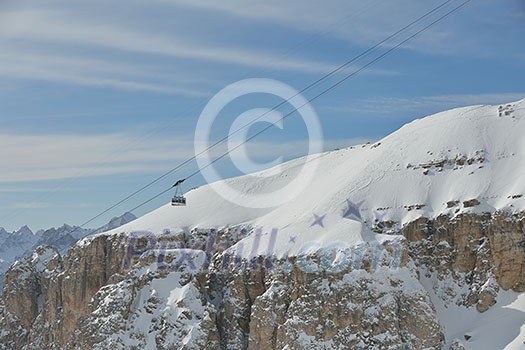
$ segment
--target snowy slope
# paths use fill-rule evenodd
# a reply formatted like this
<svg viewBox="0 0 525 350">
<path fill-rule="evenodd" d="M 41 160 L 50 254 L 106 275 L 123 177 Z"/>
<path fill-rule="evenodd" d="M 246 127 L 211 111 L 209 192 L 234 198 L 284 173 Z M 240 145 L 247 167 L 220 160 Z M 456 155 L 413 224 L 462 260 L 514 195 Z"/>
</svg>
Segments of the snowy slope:
<svg viewBox="0 0 525 350">
<path fill-rule="evenodd" d="M 218 195 L 209 184 L 187 193 L 188 206 L 175 208 L 168 204 L 128 224 L 104 234 L 139 231 L 149 231 L 159 235 L 167 230 L 189 234 L 193 229 L 225 228 L 242 225 L 262 228 L 262 236 L 257 237 L 253 232 L 232 248 L 242 255 L 265 254 L 268 247 L 272 229 L 277 229 L 275 254 L 279 257 L 288 256 L 334 244 L 351 246 L 364 241 L 382 241 L 394 238 L 389 235 L 377 235 L 370 229 L 380 221 L 392 221 L 402 225 L 423 216 L 433 218 L 443 214 L 455 215 L 466 212 L 522 211 L 525 207 L 525 137 L 525 99 L 507 106 L 476 106 L 454 109 L 411 122 L 375 144 L 360 145 L 317 155 L 319 166 L 312 182 L 296 197 L 278 207 L 264 209 L 264 203 L 255 203 L 249 208 L 235 204 L 257 195 L 275 191 L 295 178 L 304 162 L 304 157 L 282 164 L 282 172 L 272 176 L 274 169 L 223 181 L 237 189 L 240 197 L 227 200 Z M 431 286 L 423 284 L 432 298 L 446 336 L 447 347 L 457 338 L 467 349 L 522 349 L 525 338 L 525 330 L 522 326 L 525 313 L 525 299 L 523 295 L 502 291 L 497 305 L 481 315 L 476 310 L 453 305 L 444 305 Z M 358 208 L 359 215 L 346 215 L 351 204 Z M 465 335 L 473 335 L 474 342 L 464 339 Z M 90 241 L 92 236 L 80 241 L 81 245 Z M 174 289 L 162 293 L 179 293 Z"/>
<path fill-rule="evenodd" d="M 295 254 L 302 243 L 314 240 L 325 243 L 340 239 L 352 243 L 359 240 L 377 239 L 367 229 L 377 220 L 407 223 L 421 216 L 434 217 L 444 213 L 456 214 L 467 211 L 473 212 L 503 210 L 516 211 L 525 208 L 525 183 L 522 178 L 525 173 L 525 100 L 511 104 L 510 115 L 499 116 L 498 106 L 476 106 L 454 109 L 411 122 L 373 145 L 362 145 L 319 154 L 319 166 L 314 180 L 304 191 L 284 205 L 274 208 L 253 209 L 239 206 L 221 197 L 208 184 L 187 193 L 188 205 L 184 207 L 172 207 L 168 204 L 112 232 L 147 230 L 159 235 L 165 229 L 188 232 L 194 228 L 220 228 L 243 223 L 263 228 L 264 233 L 277 227 L 277 255 Z M 301 158 L 282 165 L 283 172 L 276 176 L 267 176 L 273 169 L 256 174 L 225 180 L 230 185 L 238 189 L 244 198 L 273 191 L 286 185 L 300 169 L 305 160 Z M 354 220 L 342 219 L 348 207 L 347 199 L 359 206 L 359 211 L 366 225 Z M 322 221 L 324 226 L 312 225 L 315 220 L 314 214 L 320 216 L 326 215 Z M 467 208 L 462 202 L 477 199 L 481 204 Z M 290 248 L 288 240 L 290 235 L 302 237 Z M 449 208 L 447 202 L 460 202 Z"/>
<path fill-rule="evenodd" d="M 446 349 L 456 341 L 461 342 L 466 350 L 491 350 L 495 349 L 510 350 L 519 350 L 525 348 L 525 293 L 520 294 L 510 291 L 501 291 L 498 296 L 498 303 L 484 313 L 480 313 L 473 308 L 468 309 L 452 304 L 445 306 L 441 298 L 433 293 L 433 289 L 429 281 L 423 278 L 423 284 L 429 292 L 433 303 L 436 308 L 438 317 L 444 329 L 447 343 L 445 347 Z M 465 336 L 471 337 L 468 341 Z"/>
</svg>

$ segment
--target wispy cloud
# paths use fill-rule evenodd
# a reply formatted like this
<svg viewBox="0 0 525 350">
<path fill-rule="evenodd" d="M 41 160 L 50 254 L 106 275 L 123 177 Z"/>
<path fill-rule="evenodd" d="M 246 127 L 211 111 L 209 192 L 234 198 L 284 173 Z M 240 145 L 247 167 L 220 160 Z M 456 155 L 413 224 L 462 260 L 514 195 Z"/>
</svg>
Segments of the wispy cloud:
<svg viewBox="0 0 525 350">
<path fill-rule="evenodd" d="M 0 193 L 11 193 L 32 192 L 48 192 L 52 190 L 63 191 L 70 191 L 70 189 L 63 189 L 65 188 L 56 189 L 41 187 L 19 186 L 7 186 L 4 185 L 0 186 Z"/>
<path fill-rule="evenodd" d="M 392 2 L 345 0 L 335 0 L 323 2 L 307 2 L 300 0 L 290 0 L 285 2 L 277 0 L 264 1 L 250 0 L 227 0 L 219 1 L 197 0 L 161 0 L 161 1 L 220 13 L 244 19 L 257 20 L 264 22 L 275 22 L 281 25 L 295 28 L 303 31 L 328 33 L 335 37 L 366 46 L 378 42 L 438 5 L 438 2 L 426 2 L 411 0 L 403 0 Z M 442 26 L 425 33 L 424 41 L 416 39 L 417 43 L 409 43 L 403 47 L 418 51 L 440 53 L 455 51 L 460 47 L 449 40 L 455 36 L 451 29 Z M 386 45 L 393 45 L 403 39 L 397 39 Z M 427 25 L 432 20 L 427 20 Z"/>
<path fill-rule="evenodd" d="M 10 183 L 30 181 L 36 181 L 129 173 L 141 173 L 154 172 L 166 167 L 166 163 L 191 156 L 192 146 L 191 142 L 180 139 L 173 141 L 154 140 L 146 143 L 136 143 L 137 136 L 120 134 L 100 135 L 5 135 L 0 135 L 0 160 L 3 169 L 0 175 L 0 182 Z"/>
<path fill-rule="evenodd" d="M 183 36 L 160 29 L 140 29 L 125 21 L 114 22 L 103 16 L 95 18 L 80 15 L 78 11 L 50 9 L 21 9 L 0 12 L 0 76 L 11 79 L 41 80 L 97 87 L 108 87 L 116 89 L 188 96 L 209 96 L 217 84 L 209 74 L 204 78 L 195 67 L 195 62 L 263 69 L 304 73 L 326 73 L 336 68 L 337 64 L 323 62 L 318 60 L 296 58 L 266 50 L 250 49 L 204 41 L 187 35 Z M 368 69 L 365 74 L 391 75 L 396 73 L 383 69 Z M 207 69 L 212 66 L 199 66 Z"/>
<path fill-rule="evenodd" d="M 91 22 L 83 18 L 74 18 L 71 13 L 66 13 L 59 11 L 20 10 L 3 14 L 3 22 L 0 37 L 13 40 L 20 39 L 46 42 L 65 43 L 77 45 L 86 45 L 115 50 L 189 59 L 195 59 L 220 63 L 234 64 L 252 67 L 265 67 L 269 62 L 279 59 L 279 64 L 274 66 L 275 69 L 308 72 L 325 72 L 333 68 L 333 65 L 314 61 L 290 59 L 283 59 L 270 53 L 250 51 L 234 47 L 215 47 L 209 43 L 198 44 L 194 42 L 190 42 L 175 36 L 171 32 L 169 36 L 161 32 L 143 32 L 120 26 L 112 25 L 102 22 Z"/>
<path fill-rule="evenodd" d="M 129 134 L 89 135 L 18 135 L 0 134 L 0 161 L 3 170 L 0 174 L 0 192 L 20 192 L 29 187 L 6 185 L 24 182 L 125 174 L 156 173 L 164 170 L 194 156 L 193 141 L 189 139 L 177 138 L 173 140 L 162 138 L 157 138 L 148 142 L 136 142 L 138 136 Z M 276 155 L 288 158 L 304 155 L 308 149 L 308 141 L 297 141 L 283 142 L 261 141 L 248 144 L 248 155 L 255 160 L 269 157 L 273 159 Z M 328 140 L 324 142 L 324 149 L 329 150 L 369 141 L 365 138 Z M 215 148 L 212 153 L 213 158 L 224 153 L 225 148 Z"/>
<path fill-rule="evenodd" d="M 325 32 L 334 37 L 359 45 L 367 46 L 378 42 L 439 5 L 441 1 L 402 0 L 392 1 L 333 0 L 320 2 L 314 1 L 292 0 L 283 1 L 277 0 L 258 1 L 254 0 L 160 0 L 160 1 L 199 9 L 230 16 L 247 21 L 269 22 L 307 32 Z M 495 25 L 506 30 L 509 36 L 521 38 L 523 31 L 516 30 L 518 24 L 524 29 L 520 16 L 523 16 L 523 1 L 503 0 L 496 2 L 489 0 L 479 0 L 469 4 L 454 14 L 404 45 L 402 47 L 418 53 L 445 55 L 475 55 L 479 57 L 502 56 L 501 49 L 505 50 L 500 37 L 486 21 L 493 21 Z M 460 0 L 448 4 L 413 28 L 408 33 L 415 32 L 460 4 Z M 411 34 L 404 34 L 385 45 L 392 46 Z M 512 24 L 508 24 L 510 18 Z"/>
<path fill-rule="evenodd" d="M 88 112 L 90 111 L 82 112 L 59 113 L 51 114 L 43 114 L 27 115 L 23 114 L 19 115 L 16 114 L 12 115 L 0 116 L 0 125 L 4 122 L 18 121 L 37 120 L 63 119 L 70 118 L 90 118 L 98 116 L 114 116 L 122 114 L 131 112 L 131 110 L 121 109 L 123 110 L 109 110 L 101 112 L 100 111 Z"/>
<path fill-rule="evenodd" d="M 20 203 L 15 203 L 8 207 L 15 209 L 42 209 L 51 207 L 52 205 L 51 203 L 37 202 L 18 202 Z"/>
<path fill-rule="evenodd" d="M 525 98 L 525 92 L 513 92 L 511 93 L 496 93 L 474 94 L 441 95 L 427 96 L 419 96 L 407 98 L 387 97 L 382 97 L 368 98 L 361 100 L 355 101 L 351 104 L 346 105 L 325 107 L 324 109 L 328 111 L 341 112 L 388 114 L 397 115 L 401 112 L 408 113 L 432 109 L 442 110 L 455 107 L 459 107 L 480 104 L 490 104 L 505 103 L 519 100 Z"/>
<path fill-rule="evenodd" d="M 177 81 L 170 83 L 154 81 L 152 72 L 147 76 L 145 69 L 139 69 L 135 66 L 108 60 L 92 60 L 76 57 L 44 54 L 26 51 L 10 46 L 0 46 L 5 49 L 0 56 L 0 75 L 6 78 L 53 81 L 70 83 L 87 86 L 101 86 L 133 91 L 141 91 L 188 96 L 207 96 L 208 92 L 186 85 L 182 87 Z"/>
</svg>

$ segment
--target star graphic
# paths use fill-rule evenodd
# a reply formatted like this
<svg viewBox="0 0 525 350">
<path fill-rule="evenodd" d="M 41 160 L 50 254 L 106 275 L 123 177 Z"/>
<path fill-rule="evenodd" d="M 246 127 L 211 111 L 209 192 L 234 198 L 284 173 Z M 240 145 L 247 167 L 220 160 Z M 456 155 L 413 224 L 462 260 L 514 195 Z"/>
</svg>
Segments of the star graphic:
<svg viewBox="0 0 525 350">
<path fill-rule="evenodd" d="M 289 243 L 296 243 L 296 240 L 297 236 L 289 236 Z"/>
<path fill-rule="evenodd" d="M 345 218 L 358 221 L 362 221 L 362 218 L 359 209 L 364 202 L 365 201 L 363 201 L 356 203 L 353 202 L 349 199 L 346 200 L 348 206 L 344 213 L 343 214 L 343 218 Z"/>
<path fill-rule="evenodd" d="M 374 213 L 375 222 L 379 222 L 378 223 L 385 221 L 383 220 L 386 215 L 386 212 L 381 212 L 377 210 L 375 210 Z"/>
<path fill-rule="evenodd" d="M 323 218 L 324 219 L 326 215 L 326 214 L 320 216 L 314 213 L 314 222 L 309 226 L 312 227 L 318 225 L 324 228 Z"/>
</svg>

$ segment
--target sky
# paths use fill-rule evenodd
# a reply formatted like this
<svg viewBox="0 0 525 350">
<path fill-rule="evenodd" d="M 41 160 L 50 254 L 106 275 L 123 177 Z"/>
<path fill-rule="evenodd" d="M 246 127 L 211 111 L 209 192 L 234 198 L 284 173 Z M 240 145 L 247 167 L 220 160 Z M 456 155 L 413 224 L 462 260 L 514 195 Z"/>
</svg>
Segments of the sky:
<svg viewBox="0 0 525 350">
<path fill-rule="evenodd" d="M 278 80 L 299 91 L 444 2 L 432 0 L 308 0 L 266 1 L 244 0 L 128 0 L 124 1 L 4 0 L 0 2 L 0 226 L 12 231 L 27 223 L 33 230 L 61 225 L 83 223 L 195 154 L 194 137 L 199 116 L 211 98 L 225 87 L 243 79 L 262 78 Z M 325 150 L 378 140 L 411 121 L 439 111 L 467 105 L 505 103 L 525 98 L 525 2 L 521 0 L 475 0 L 366 68 L 360 69 L 463 1 L 451 0 L 433 15 L 390 40 L 302 95 L 308 100 L 347 76 L 359 72 L 311 103 L 321 121 Z M 248 143 L 248 156 L 258 162 L 298 157 L 308 152 L 308 132 L 297 111 L 284 121 L 283 128 L 272 127 Z M 210 142 L 226 137 L 236 117 L 251 108 L 270 108 L 282 102 L 277 96 L 250 94 L 233 101 L 217 116 L 210 134 Z M 137 206 L 198 169 L 194 161 L 87 225 L 93 228 Z M 133 212 L 138 216 L 169 202 L 172 193 L 168 192 Z M 227 157 L 216 164 L 222 178 L 242 174 Z M 186 182 L 186 190 L 207 183 L 199 174 Z M 247 133 L 251 136 L 268 124 L 258 122 Z M 286 114 L 292 108 L 286 103 L 277 109 Z M 214 154 L 218 155 L 227 146 L 221 145 Z"/>
</svg>

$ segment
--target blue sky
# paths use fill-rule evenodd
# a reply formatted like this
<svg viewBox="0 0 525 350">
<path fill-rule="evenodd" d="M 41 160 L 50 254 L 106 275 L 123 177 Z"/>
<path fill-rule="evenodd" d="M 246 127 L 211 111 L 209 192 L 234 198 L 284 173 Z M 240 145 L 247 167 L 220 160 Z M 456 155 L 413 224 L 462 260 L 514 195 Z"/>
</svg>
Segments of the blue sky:
<svg viewBox="0 0 525 350">
<path fill-rule="evenodd" d="M 34 230 L 64 223 L 80 224 L 193 154 L 193 137 L 198 116 L 211 97 L 225 86 L 238 80 L 252 77 L 277 79 L 299 90 L 339 65 L 375 44 L 442 2 L 431 0 L 376 0 L 364 1 L 342 0 L 308 1 L 198 0 L 52 1 L 3 0 L 0 6 L 0 226 L 11 230 L 28 223 Z M 322 123 L 326 149 L 378 139 L 394 131 L 407 122 L 444 109 L 473 104 L 509 102 L 525 97 L 525 3 L 520 0 L 474 0 L 466 7 L 313 103 Z M 273 128 L 255 140 L 250 150 L 255 159 L 272 159 L 280 155 L 288 159 L 305 153 L 307 133 L 301 122 L 290 117 L 283 130 Z M 226 135 L 233 119 L 246 108 L 271 107 L 279 101 L 269 98 L 252 97 L 235 102 L 214 125 L 213 135 L 216 139 Z M 196 169 L 194 163 L 91 224 L 96 225 L 135 206 Z M 374 57 L 368 56 L 320 87 L 304 95 L 308 98 Z M 169 193 L 134 213 L 139 215 L 169 201 Z M 223 176 L 237 175 L 226 159 L 219 167 Z M 205 183 L 201 177 L 194 177 L 187 188 Z M 400 36 L 383 47 L 383 52 L 404 38 Z M 461 2 L 453 0 L 447 9 Z"/>
</svg>

